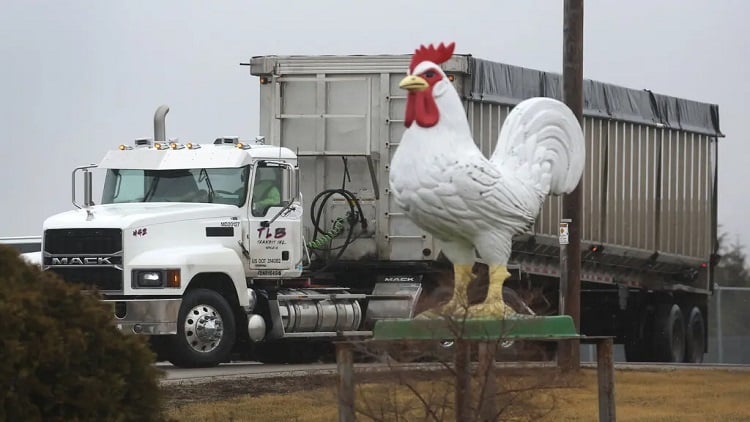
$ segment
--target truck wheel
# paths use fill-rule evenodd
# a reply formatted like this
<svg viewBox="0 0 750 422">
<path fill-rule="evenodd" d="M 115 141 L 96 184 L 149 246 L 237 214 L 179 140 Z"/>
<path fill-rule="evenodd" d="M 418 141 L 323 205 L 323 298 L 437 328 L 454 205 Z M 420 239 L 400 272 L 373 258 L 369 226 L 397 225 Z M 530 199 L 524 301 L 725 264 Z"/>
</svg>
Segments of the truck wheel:
<svg viewBox="0 0 750 422">
<path fill-rule="evenodd" d="M 176 366 L 185 367 L 212 367 L 228 360 L 235 341 L 235 320 L 231 309 L 225 298 L 215 291 L 204 289 L 196 289 L 187 292 L 182 302 L 178 319 L 177 336 L 171 336 L 171 352 L 169 358 L 170 362 Z"/>
<path fill-rule="evenodd" d="M 655 317 L 654 336 L 654 356 L 658 362 L 683 362 L 685 355 L 685 325 L 682 313 L 678 305 L 669 303 L 671 304 L 661 304 L 657 306 Z"/>
<path fill-rule="evenodd" d="M 697 307 L 692 307 L 691 311 L 690 311 L 686 328 L 686 343 L 685 362 L 692 363 L 702 363 L 705 351 L 705 325 L 701 310 Z"/>
</svg>

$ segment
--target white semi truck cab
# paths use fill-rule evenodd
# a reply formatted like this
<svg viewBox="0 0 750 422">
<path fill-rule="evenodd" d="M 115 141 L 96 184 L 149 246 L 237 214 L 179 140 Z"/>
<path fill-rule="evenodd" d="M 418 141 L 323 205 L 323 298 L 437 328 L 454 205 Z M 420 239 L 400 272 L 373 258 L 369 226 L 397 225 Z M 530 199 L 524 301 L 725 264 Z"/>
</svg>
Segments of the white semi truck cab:
<svg viewBox="0 0 750 422">
<path fill-rule="evenodd" d="M 283 354 L 273 344 L 279 341 L 365 335 L 369 332 L 362 329 L 365 294 L 353 294 L 343 287 L 314 288 L 315 281 L 302 274 L 309 257 L 302 235 L 303 212 L 296 154 L 287 148 L 263 144 L 261 136 L 249 143 L 233 138 L 220 138 L 207 145 L 164 141 L 164 119 L 168 109 L 162 105 L 155 115 L 155 141 L 141 139 L 108 152 L 98 165 L 79 166 L 73 173 L 73 203 L 79 208 L 49 217 L 44 224 L 42 266 L 69 281 L 95 287 L 112 306 L 117 327 L 128 333 L 151 335 L 156 350 L 179 366 L 211 366 L 227 360 L 237 342 L 261 346 L 269 360 L 294 360 L 290 353 Z M 384 286 L 391 296 L 382 296 L 380 315 L 410 316 L 420 289 L 417 283 L 397 283 Z M 100 204 L 92 203 L 92 167 L 107 171 Z M 75 198 L 76 173 L 83 172 L 84 198 L 80 205 Z M 370 312 L 378 315 L 378 306 L 372 306 Z"/>
</svg>

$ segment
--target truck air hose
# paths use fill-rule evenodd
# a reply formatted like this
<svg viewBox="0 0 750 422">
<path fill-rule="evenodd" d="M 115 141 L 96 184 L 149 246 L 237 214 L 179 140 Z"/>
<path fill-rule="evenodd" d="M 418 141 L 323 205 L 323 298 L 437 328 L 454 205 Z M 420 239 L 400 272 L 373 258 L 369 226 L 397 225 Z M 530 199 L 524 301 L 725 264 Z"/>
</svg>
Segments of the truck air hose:
<svg viewBox="0 0 750 422">
<path fill-rule="evenodd" d="M 359 222 L 363 234 L 367 228 L 367 222 L 365 218 L 359 201 L 355 194 L 345 189 L 329 189 L 321 192 L 316 195 L 312 202 L 310 210 L 311 219 L 315 232 L 312 239 L 309 244 L 319 245 L 318 248 L 310 248 L 322 252 L 338 251 L 335 257 L 329 257 L 327 266 L 331 263 L 338 260 L 343 254 L 347 247 L 359 237 L 354 235 L 355 228 Z M 328 201 L 334 195 L 342 196 L 346 201 L 349 207 L 348 211 L 345 218 L 337 218 L 334 222 L 334 227 L 329 231 L 333 232 L 338 221 L 341 220 L 341 231 L 347 231 L 347 235 L 343 244 L 334 248 L 324 246 L 330 239 L 321 242 L 323 245 L 318 244 L 318 235 L 322 239 L 330 235 L 321 228 L 321 220 Z M 343 227 L 348 223 L 348 231 Z"/>
<path fill-rule="evenodd" d="M 323 234 L 320 238 L 316 238 L 312 241 L 308 242 L 307 247 L 311 249 L 320 249 L 327 245 L 335 238 L 342 234 L 344 230 L 345 219 L 340 217 L 334 221 L 333 226 L 328 232 Z"/>
</svg>

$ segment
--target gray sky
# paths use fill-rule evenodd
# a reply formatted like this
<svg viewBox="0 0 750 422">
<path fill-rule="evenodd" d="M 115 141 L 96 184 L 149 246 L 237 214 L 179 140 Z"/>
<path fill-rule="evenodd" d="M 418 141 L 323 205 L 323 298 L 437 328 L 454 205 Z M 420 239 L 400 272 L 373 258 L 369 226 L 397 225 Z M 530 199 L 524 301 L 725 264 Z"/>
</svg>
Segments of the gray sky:
<svg viewBox="0 0 750 422">
<path fill-rule="evenodd" d="M 143 136 L 152 137 L 153 111 L 164 102 L 172 108 L 167 120 L 167 137 L 206 142 L 222 135 L 254 136 L 258 130 L 258 82 L 240 63 L 257 54 L 344 54 L 409 53 L 422 42 L 457 41 L 457 52 L 491 60 L 548 71 L 561 72 L 562 0 L 382 1 L 285 0 L 265 1 L 55 1 L 1 0 L 0 7 L 0 175 L 1 181 L 0 236 L 39 235 L 44 217 L 70 208 L 70 171 L 77 165 L 100 160 L 105 151 Z M 750 87 L 750 37 L 746 19 L 750 16 L 750 2 L 742 0 L 628 0 L 588 0 L 585 5 L 584 77 L 640 89 L 647 88 L 659 93 L 719 104 L 722 130 L 727 136 L 720 144 L 720 176 L 719 221 L 727 231 L 750 243 L 750 224 L 744 220 L 750 201 L 747 189 L 749 147 L 743 133 Z"/>
</svg>

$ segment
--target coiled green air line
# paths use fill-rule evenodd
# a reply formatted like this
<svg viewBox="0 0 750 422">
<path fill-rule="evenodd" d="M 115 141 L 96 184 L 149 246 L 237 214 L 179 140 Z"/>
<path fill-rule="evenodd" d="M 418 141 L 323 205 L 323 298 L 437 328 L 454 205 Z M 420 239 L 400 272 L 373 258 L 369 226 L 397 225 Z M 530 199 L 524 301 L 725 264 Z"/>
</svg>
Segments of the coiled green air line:
<svg viewBox="0 0 750 422">
<path fill-rule="evenodd" d="M 316 239 L 311 241 L 307 244 L 308 248 L 313 249 L 318 249 L 323 247 L 329 243 L 335 238 L 342 234 L 344 230 L 344 226 L 345 220 L 342 218 L 337 218 L 334 222 L 332 228 L 326 233 L 320 237 Z"/>
</svg>

